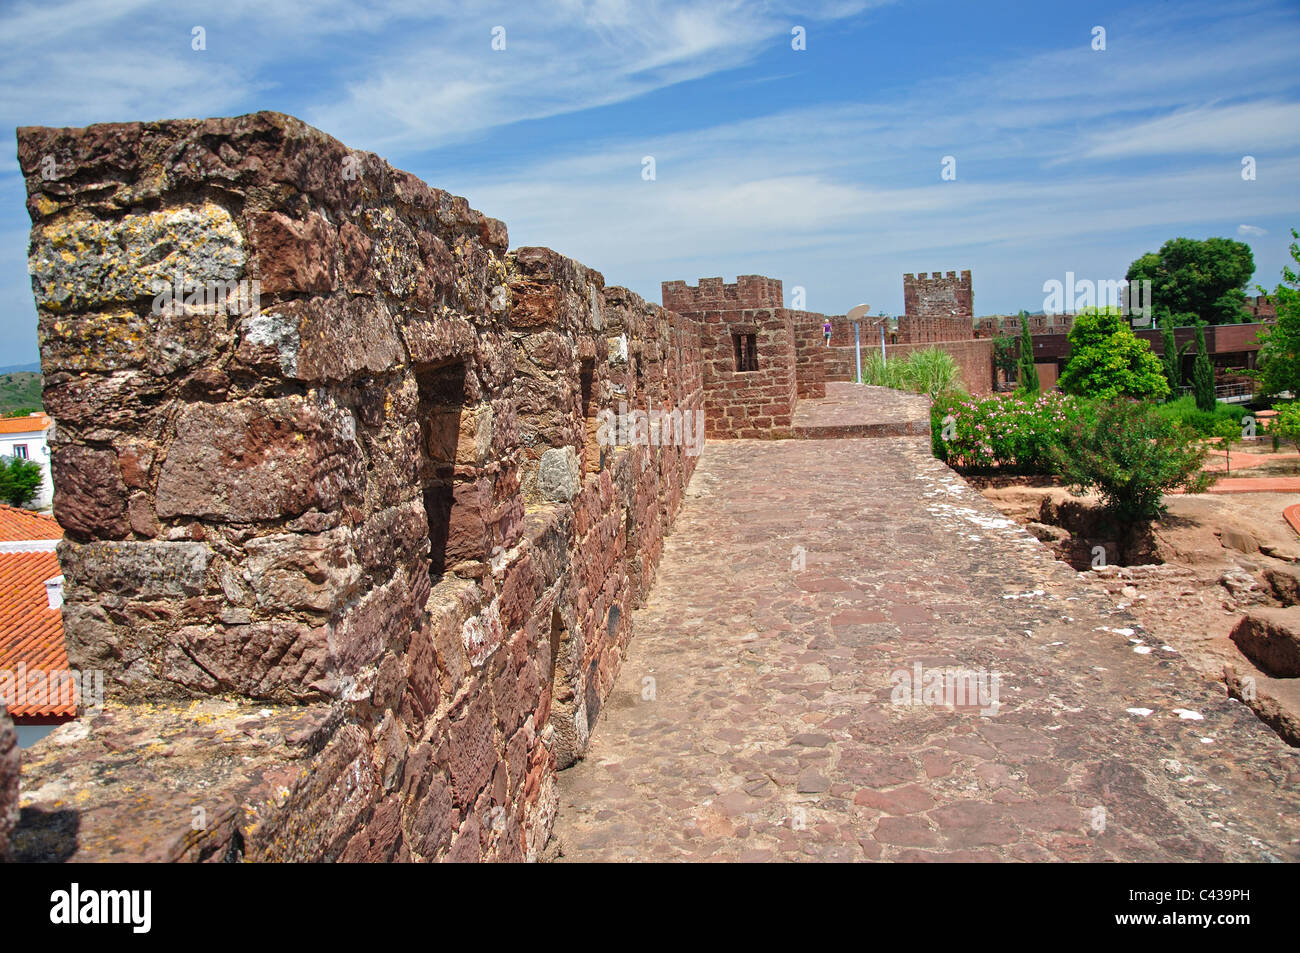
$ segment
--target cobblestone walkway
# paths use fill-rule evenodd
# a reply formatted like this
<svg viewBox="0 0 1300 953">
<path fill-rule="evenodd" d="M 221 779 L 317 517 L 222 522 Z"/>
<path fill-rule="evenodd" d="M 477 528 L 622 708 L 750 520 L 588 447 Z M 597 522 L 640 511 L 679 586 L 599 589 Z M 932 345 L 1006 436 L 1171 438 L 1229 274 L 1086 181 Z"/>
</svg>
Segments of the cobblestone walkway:
<svg viewBox="0 0 1300 953">
<path fill-rule="evenodd" d="M 930 433 L 930 400 L 925 397 L 888 388 L 842 382 L 827 382 L 825 398 L 801 400 L 797 403 L 793 421 L 793 436 L 804 439 L 828 439 L 837 437 L 922 435 Z"/>
<path fill-rule="evenodd" d="M 708 443 L 645 608 L 636 613 L 630 653 L 583 762 L 560 774 L 561 804 L 556 825 L 563 860 L 1300 860 L 1300 757 L 1219 686 L 1200 679 L 1170 645 L 1176 634 L 1149 634 L 928 455 L 926 437 Z M 919 664 L 923 686 L 934 670 L 955 667 L 998 676 L 998 713 L 985 716 L 978 707 L 895 703 L 899 670 L 912 675 Z"/>
</svg>

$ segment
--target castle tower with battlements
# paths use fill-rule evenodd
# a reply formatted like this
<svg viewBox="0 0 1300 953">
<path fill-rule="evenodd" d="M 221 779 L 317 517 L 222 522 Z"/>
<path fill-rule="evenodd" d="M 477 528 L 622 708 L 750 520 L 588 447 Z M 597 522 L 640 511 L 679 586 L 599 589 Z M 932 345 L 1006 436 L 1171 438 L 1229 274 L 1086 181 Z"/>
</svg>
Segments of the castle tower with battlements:
<svg viewBox="0 0 1300 953">
<path fill-rule="evenodd" d="M 904 292 L 905 314 L 899 318 L 898 343 L 921 343 L 970 339 L 974 337 L 973 301 L 970 270 L 963 270 L 959 276 L 953 271 L 904 275 Z"/>
<path fill-rule="evenodd" d="M 665 309 L 693 318 L 700 327 L 706 428 L 709 437 L 778 437 L 790 435 L 796 402 L 802 397 L 819 397 L 825 394 L 824 357 L 821 338 L 822 315 L 784 308 L 782 281 L 757 275 L 741 275 L 734 284 L 725 284 L 721 278 L 701 278 L 695 287 L 679 280 L 662 283 L 662 298 Z"/>
</svg>

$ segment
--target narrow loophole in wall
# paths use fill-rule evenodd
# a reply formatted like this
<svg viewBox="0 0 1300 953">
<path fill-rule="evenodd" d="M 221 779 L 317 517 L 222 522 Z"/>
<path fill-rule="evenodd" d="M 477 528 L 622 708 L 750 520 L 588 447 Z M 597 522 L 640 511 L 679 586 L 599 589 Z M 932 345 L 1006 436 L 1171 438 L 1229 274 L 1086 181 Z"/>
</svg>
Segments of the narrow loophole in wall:
<svg viewBox="0 0 1300 953">
<path fill-rule="evenodd" d="M 588 667 L 586 680 L 585 695 L 588 731 L 594 730 L 601 708 L 601 702 L 598 659 L 593 659 Z"/>
<path fill-rule="evenodd" d="M 594 391 L 595 363 L 593 358 L 581 359 L 580 368 L 580 389 L 581 411 L 584 418 L 591 418 L 596 414 L 593 407 Z"/>
<path fill-rule="evenodd" d="M 454 363 L 417 370 L 418 414 L 421 431 L 420 480 L 424 505 L 429 528 L 430 556 L 430 573 L 435 580 L 443 574 L 447 566 L 461 558 L 471 558 L 476 554 L 455 552 L 456 547 L 448 547 L 452 527 L 468 514 L 458 512 L 457 493 L 456 459 L 465 400 L 465 363 Z"/>
<path fill-rule="evenodd" d="M 549 637 L 550 661 L 548 683 L 551 687 L 552 707 L 552 713 L 554 709 L 554 701 L 557 696 L 558 687 L 556 682 L 558 663 L 562 644 L 565 639 L 565 630 L 559 610 L 557 608 L 552 611 Z"/>
<path fill-rule="evenodd" d="M 758 371 L 758 356 L 756 342 L 756 334 L 733 334 L 736 364 L 736 370 L 739 372 Z"/>
<path fill-rule="evenodd" d="M 607 617 L 607 635 L 612 640 L 615 638 L 621 616 L 621 611 L 618 606 L 612 606 L 609 610 Z"/>
<path fill-rule="evenodd" d="M 599 429 L 595 393 L 595 359 L 585 357 L 580 364 L 580 395 L 584 445 L 583 454 L 586 472 L 598 472 L 603 466 L 604 448 L 599 445 L 598 435 Z"/>
</svg>

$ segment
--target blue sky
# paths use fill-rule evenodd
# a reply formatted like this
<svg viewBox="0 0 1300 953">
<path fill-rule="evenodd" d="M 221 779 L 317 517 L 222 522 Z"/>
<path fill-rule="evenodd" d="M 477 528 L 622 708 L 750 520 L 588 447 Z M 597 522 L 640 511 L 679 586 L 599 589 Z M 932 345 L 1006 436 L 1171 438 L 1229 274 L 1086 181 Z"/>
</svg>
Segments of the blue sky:
<svg viewBox="0 0 1300 953">
<path fill-rule="evenodd" d="M 812 4 L 595 0 L 532 4 L 412 2 L 367 3 L 228 0 L 220 4 L 118 0 L 45 0 L 0 6 L 0 125 L 69 125 L 280 110 L 303 118 L 355 148 L 371 150 L 508 223 L 512 246 L 546 244 L 657 302 L 661 280 L 759 272 L 805 288 L 808 309 L 838 314 L 859 303 L 898 314 L 904 272 L 972 269 L 976 314 L 1039 309 L 1050 278 L 1120 279 L 1131 260 L 1172 237 L 1232 236 L 1253 246 L 1259 284 L 1277 284 L 1292 226 L 1300 227 L 1300 7 L 1293 2 L 1057 3 L 828 2 Z M 0 366 L 37 359 L 36 319 L 26 271 L 28 222 L 12 137 L 0 156 Z M 956 180 L 940 179 L 944 156 L 956 159 Z M 1240 161 L 1255 156 L 1256 179 L 1243 181 Z M 206 50 L 191 49 L 193 27 L 206 30 Z M 794 26 L 806 31 L 806 50 L 791 49 Z M 491 49 L 495 26 L 505 26 L 506 49 Z M 1092 50 L 1095 26 L 1105 27 L 1106 50 Z M 642 179 L 644 156 L 655 157 L 655 180 Z"/>
</svg>

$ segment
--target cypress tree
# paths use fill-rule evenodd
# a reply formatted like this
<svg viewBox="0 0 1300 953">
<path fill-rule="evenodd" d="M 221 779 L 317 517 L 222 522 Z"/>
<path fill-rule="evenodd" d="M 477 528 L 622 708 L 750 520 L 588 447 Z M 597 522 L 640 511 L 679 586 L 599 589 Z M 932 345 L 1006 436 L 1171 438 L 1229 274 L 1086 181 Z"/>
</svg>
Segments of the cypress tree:
<svg viewBox="0 0 1300 953">
<path fill-rule="evenodd" d="M 1040 383 L 1033 357 L 1033 344 L 1026 313 L 1022 309 L 1019 314 L 1021 325 L 1021 331 L 1019 347 L 1018 378 L 1019 389 L 1032 393 L 1037 393 L 1040 389 Z"/>
<path fill-rule="evenodd" d="M 1214 412 L 1216 403 L 1213 366 L 1209 357 L 1204 334 L 1204 322 L 1197 320 L 1196 341 L 1197 353 L 1193 367 L 1192 379 L 1194 398 L 1199 411 Z"/>
<path fill-rule="evenodd" d="M 1173 315 L 1167 312 L 1159 323 L 1162 340 L 1162 358 L 1163 370 L 1170 388 L 1169 400 L 1175 400 L 1179 397 L 1182 384 L 1182 357 L 1189 345 L 1185 345 L 1180 350 L 1176 344 Z"/>
</svg>

